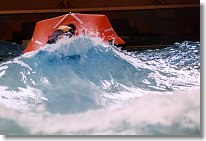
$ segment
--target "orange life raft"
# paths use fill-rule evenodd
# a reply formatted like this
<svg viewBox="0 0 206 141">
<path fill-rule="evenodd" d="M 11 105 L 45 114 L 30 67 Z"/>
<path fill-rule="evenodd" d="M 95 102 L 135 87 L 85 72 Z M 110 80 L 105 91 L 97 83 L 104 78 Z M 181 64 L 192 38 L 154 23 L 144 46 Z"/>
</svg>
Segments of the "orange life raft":
<svg viewBox="0 0 206 141">
<path fill-rule="evenodd" d="M 106 42 L 113 41 L 114 44 L 119 45 L 124 45 L 125 43 L 115 32 L 112 27 L 107 17 L 108 16 L 96 14 L 84 14 L 74 13 L 70 13 L 68 14 L 49 19 L 37 22 L 34 31 L 32 38 L 29 43 L 27 47 L 24 51 L 24 53 L 36 50 L 45 45 L 48 40 L 48 39 L 52 34 L 59 26 L 64 25 L 72 24 L 76 26 L 76 35 L 81 34 L 93 33 L 97 33 L 99 37 L 100 37 Z"/>
</svg>

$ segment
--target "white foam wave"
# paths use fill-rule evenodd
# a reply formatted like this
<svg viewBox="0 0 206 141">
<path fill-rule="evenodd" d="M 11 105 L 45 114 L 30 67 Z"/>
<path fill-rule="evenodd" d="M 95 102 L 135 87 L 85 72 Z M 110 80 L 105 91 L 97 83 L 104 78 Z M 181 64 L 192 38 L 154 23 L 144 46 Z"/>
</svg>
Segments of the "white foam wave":
<svg viewBox="0 0 206 141">
<path fill-rule="evenodd" d="M 12 90 L 5 86 L 0 86 L 0 104 L 2 104 L 7 107 L 13 109 L 23 111 L 28 111 L 32 109 L 31 106 L 37 105 L 40 104 L 42 105 L 43 101 L 47 100 L 48 99 L 42 96 L 42 92 L 40 90 L 29 87 L 25 88 L 18 87 L 16 91 Z M 35 108 L 34 106 L 33 108 Z"/>
<path fill-rule="evenodd" d="M 71 70 L 66 64 L 61 67 L 55 66 L 58 61 L 54 63 L 49 58 L 62 58 L 58 55 L 68 56 L 77 55 L 83 55 L 92 48 L 96 48 L 101 45 L 99 52 L 103 51 L 102 47 L 105 45 L 100 40 L 84 37 L 76 37 L 72 38 L 63 38 L 53 45 L 47 45 L 43 48 L 37 51 L 27 53 L 11 61 L 0 64 L 0 76 L 6 79 L 11 78 L 5 85 L 2 78 L 2 86 L 0 86 L 0 117 L 14 121 L 24 128 L 29 130 L 31 134 L 122 134 L 191 134 L 198 134 L 200 131 L 200 94 L 199 89 L 200 79 L 199 70 L 186 71 L 182 70 L 176 71 L 165 64 L 164 60 L 157 62 L 153 60 L 145 61 L 140 58 L 117 51 L 113 52 L 109 52 L 111 56 L 120 57 L 131 64 L 139 70 L 148 71 L 148 76 L 140 80 L 145 84 L 150 84 L 157 90 L 167 90 L 164 86 L 176 88 L 178 84 L 185 89 L 187 83 L 197 85 L 198 89 L 192 90 L 188 87 L 186 91 L 178 91 L 165 93 L 148 91 L 141 87 L 139 88 L 131 83 L 125 85 L 120 82 L 114 80 L 112 74 L 110 79 L 105 76 L 105 80 L 101 77 L 97 77 L 102 85 L 96 85 L 92 83 L 93 77 L 85 81 L 84 79 L 88 74 L 80 76 L 76 74 L 76 70 Z M 63 111 L 64 115 L 60 114 L 50 113 L 48 109 L 44 109 L 42 102 L 48 99 L 42 96 L 44 86 L 51 86 L 46 89 L 47 95 L 54 99 L 53 108 L 49 102 L 47 106 L 52 109 L 55 109 L 57 104 L 61 103 L 63 107 L 66 102 L 69 102 L 68 107 L 70 108 L 78 104 L 80 108 L 84 107 L 84 101 L 90 103 L 94 101 L 95 107 L 86 112 L 71 114 L 67 114 Z M 10 74 L 16 75 L 13 70 L 17 68 L 18 65 L 20 78 L 15 83 L 14 78 Z M 70 94 L 65 97 L 73 101 L 59 101 L 55 94 L 64 99 L 64 95 L 68 90 Z M 105 102 L 107 102 L 102 109 L 97 109 L 102 101 L 101 97 L 106 98 Z M 96 66 L 92 64 L 92 69 L 88 69 L 93 73 L 101 72 L 104 68 L 93 71 Z M 41 73 L 36 67 L 38 61 L 43 63 L 39 68 L 45 67 Z M 149 77 L 156 81 L 154 85 L 149 81 Z M 121 66 L 113 69 L 115 73 Z M 57 83 L 52 84 L 52 77 Z M 47 57 L 49 64 L 43 60 Z M 131 71 L 124 73 L 127 77 Z M 38 55 L 36 60 L 31 57 Z M 19 82 L 25 82 L 20 87 Z M 39 87 L 35 84 L 43 83 Z M 168 73 L 168 75 L 162 75 L 162 73 Z M 118 91 L 114 91 L 117 85 Z M 50 69 L 53 67 L 60 70 Z M 109 108 L 112 101 L 114 104 Z M 35 112 L 32 112 L 33 105 Z M 116 60 L 111 63 L 116 64 Z M 38 103 L 41 105 L 39 110 Z M 108 58 L 103 56 L 104 60 Z M 34 81 L 33 77 L 38 79 Z M 76 97 L 73 99 L 69 96 Z M 125 80 L 130 82 L 130 79 Z M 139 81 L 135 79 L 134 82 Z"/>
<path fill-rule="evenodd" d="M 190 85 L 199 86 L 200 86 L 200 74 L 199 70 L 195 69 L 193 69 L 188 71 L 181 69 L 183 70 L 176 70 L 170 65 L 169 67 L 168 65 L 164 60 L 156 61 L 153 60 L 149 61 L 145 61 L 140 58 L 133 54 L 135 53 L 124 52 L 114 49 L 114 52 L 123 59 L 130 63 L 131 64 L 138 69 L 139 68 L 143 68 L 154 71 L 148 75 L 153 79 L 154 77 L 158 87 L 155 87 L 161 89 L 161 87 L 165 87 L 176 89 L 185 89 L 188 83 L 190 83 Z M 162 75 L 162 73 L 165 73 L 165 75 Z"/>
<path fill-rule="evenodd" d="M 114 109 L 107 109 L 91 110 L 84 113 L 74 114 L 70 115 L 66 115 L 52 114 L 47 112 L 35 114 L 30 113 L 26 113 L 20 114 L 14 110 L 9 110 L 3 106 L 0 107 L 0 117 L 9 119 L 14 120 L 21 126 L 29 130 L 33 134 L 105 134 L 109 135 L 120 134 L 125 134 L 129 135 L 132 134 L 136 135 L 149 134 L 160 134 L 164 135 L 185 134 L 200 134 L 200 92 L 199 88 L 185 91 L 176 91 L 171 95 L 148 95 L 138 99 L 122 107 Z"/>
<path fill-rule="evenodd" d="M 53 44 L 50 44 L 46 45 L 39 50 L 45 50 L 49 52 L 52 52 L 58 54 L 62 53 L 66 56 L 79 55 L 83 54 L 90 49 L 93 48 L 104 45 L 106 48 L 106 45 L 101 38 L 97 37 L 92 37 L 83 35 L 80 35 L 70 38 L 66 36 L 58 40 L 57 43 Z"/>
</svg>

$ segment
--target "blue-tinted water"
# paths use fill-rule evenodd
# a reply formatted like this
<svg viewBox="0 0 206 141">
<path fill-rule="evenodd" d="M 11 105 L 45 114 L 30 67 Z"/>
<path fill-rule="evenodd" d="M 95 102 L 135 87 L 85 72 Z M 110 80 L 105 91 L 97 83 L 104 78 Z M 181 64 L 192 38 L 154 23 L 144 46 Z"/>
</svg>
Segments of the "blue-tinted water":
<svg viewBox="0 0 206 141">
<path fill-rule="evenodd" d="M 64 38 L 54 45 L 46 45 L 44 49 L 28 53 L 7 61 L 1 62 L 0 68 L 0 134 L 45 134 L 95 134 L 108 135 L 123 134 L 128 135 L 132 134 L 139 135 L 196 135 L 200 134 L 200 43 L 188 41 L 177 43 L 164 49 L 149 50 L 133 52 L 122 51 L 102 43 L 99 39 L 79 36 L 72 39 L 68 39 Z"/>
</svg>

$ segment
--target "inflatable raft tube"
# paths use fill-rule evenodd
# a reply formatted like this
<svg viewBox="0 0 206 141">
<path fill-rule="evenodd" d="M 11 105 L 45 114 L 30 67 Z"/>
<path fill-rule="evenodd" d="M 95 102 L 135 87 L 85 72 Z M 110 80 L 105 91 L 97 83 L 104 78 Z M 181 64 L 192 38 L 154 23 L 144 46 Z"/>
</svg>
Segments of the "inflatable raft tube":
<svg viewBox="0 0 206 141">
<path fill-rule="evenodd" d="M 49 38 L 52 34 L 59 26 L 73 24 L 76 28 L 76 30 L 75 35 L 84 34 L 88 34 L 88 36 L 97 36 L 103 39 L 104 42 L 111 42 L 116 45 L 124 45 L 125 43 L 115 32 L 112 27 L 107 17 L 108 16 L 97 14 L 84 14 L 74 13 L 71 13 L 49 19 L 37 22 L 34 31 L 32 38 L 24 51 L 24 53 L 32 51 L 37 50 L 46 44 Z M 92 35 L 91 33 L 96 33 Z"/>
</svg>

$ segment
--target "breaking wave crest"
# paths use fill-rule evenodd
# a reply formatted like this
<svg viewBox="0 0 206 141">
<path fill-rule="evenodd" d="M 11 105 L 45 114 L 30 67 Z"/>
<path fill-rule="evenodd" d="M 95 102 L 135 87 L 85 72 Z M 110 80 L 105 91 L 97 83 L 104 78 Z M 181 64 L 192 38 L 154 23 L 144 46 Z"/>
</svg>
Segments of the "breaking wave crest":
<svg viewBox="0 0 206 141">
<path fill-rule="evenodd" d="M 177 43 L 164 49 L 131 52 L 121 51 L 115 47 L 105 44 L 98 38 L 80 36 L 69 39 L 63 38 L 55 44 L 47 45 L 40 50 L 24 54 L 18 57 L 0 64 L 0 122 L 0 132 L 4 134 L 133 134 L 150 135 L 196 134 L 200 134 L 200 49 L 200 42 L 189 42 Z"/>
</svg>

